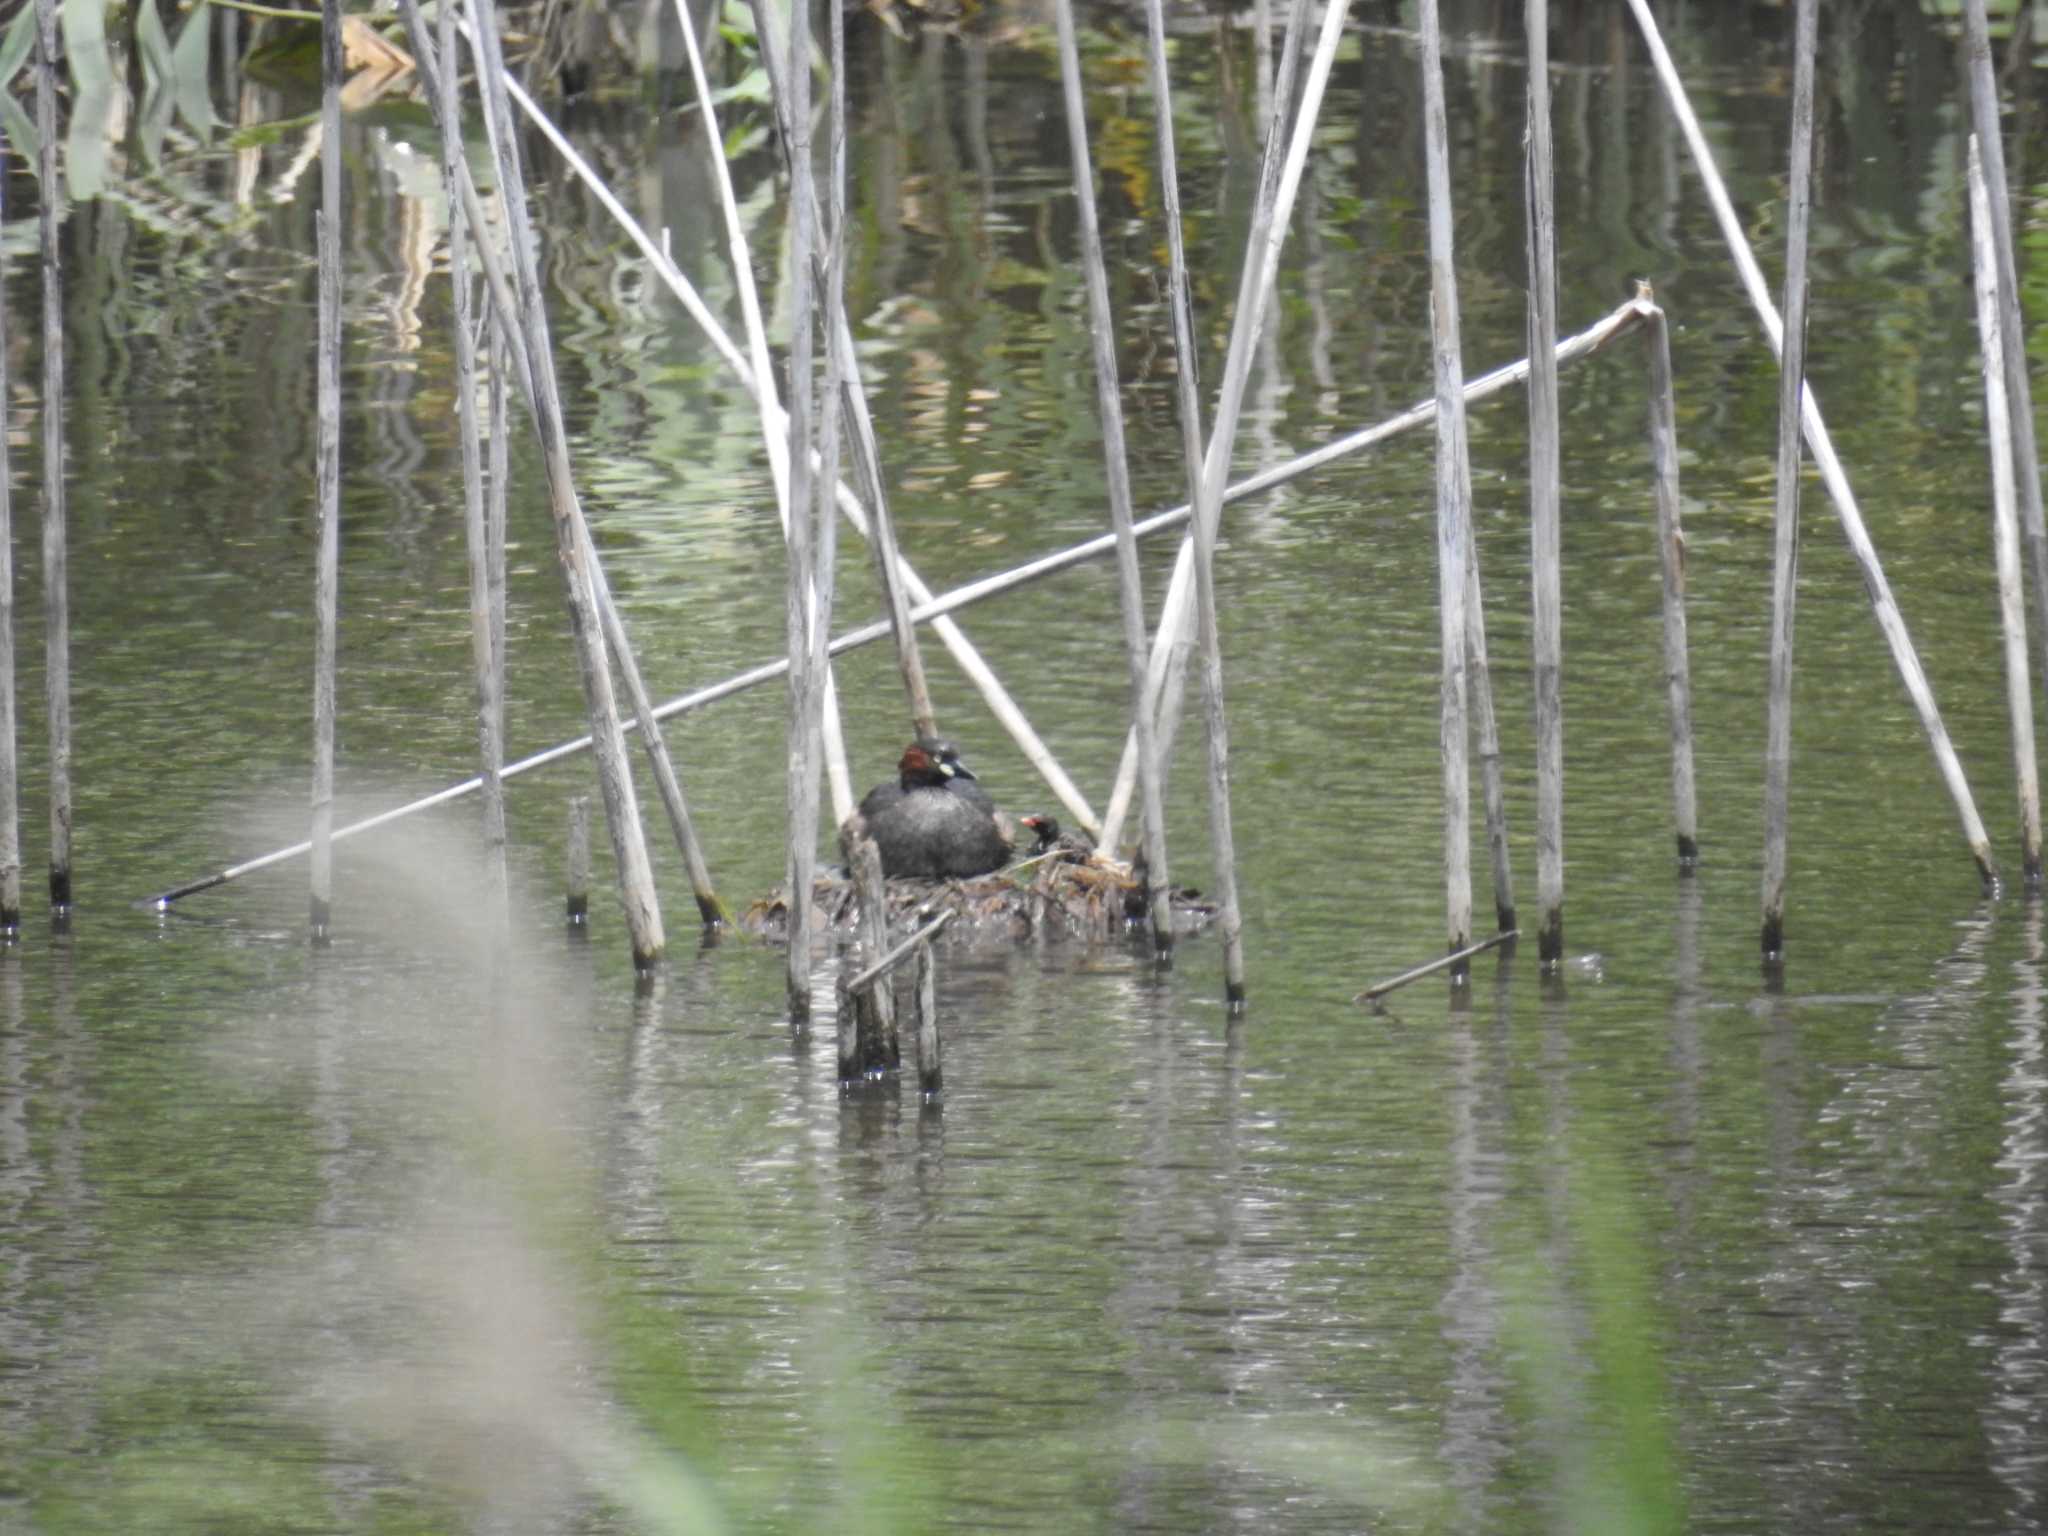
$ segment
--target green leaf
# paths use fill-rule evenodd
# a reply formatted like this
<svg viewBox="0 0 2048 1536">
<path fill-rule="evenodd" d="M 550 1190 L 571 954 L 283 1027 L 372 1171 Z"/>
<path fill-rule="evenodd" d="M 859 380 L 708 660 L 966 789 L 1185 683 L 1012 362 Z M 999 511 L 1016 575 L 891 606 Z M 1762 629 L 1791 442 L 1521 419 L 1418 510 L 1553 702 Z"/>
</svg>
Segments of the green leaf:
<svg viewBox="0 0 2048 1536">
<path fill-rule="evenodd" d="M 33 48 L 35 40 L 35 5 L 27 4 L 21 8 L 0 39 L 0 90 L 10 86 Z"/>
<path fill-rule="evenodd" d="M 210 142 L 210 136 L 217 123 L 210 94 L 210 70 L 212 55 L 209 47 L 211 28 L 211 9 L 205 0 L 200 0 L 182 28 L 173 51 L 175 92 L 179 115 L 204 143 Z"/>
<path fill-rule="evenodd" d="M 40 141 L 33 122 L 12 93 L 0 91 L 0 132 L 4 132 L 7 144 L 22 156 L 32 171 L 39 166 Z"/>
<path fill-rule="evenodd" d="M 149 100 L 169 84 L 175 69 L 170 41 L 159 15 L 155 0 L 135 0 L 135 35 L 142 58 L 145 86 L 145 112 Z"/>
</svg>

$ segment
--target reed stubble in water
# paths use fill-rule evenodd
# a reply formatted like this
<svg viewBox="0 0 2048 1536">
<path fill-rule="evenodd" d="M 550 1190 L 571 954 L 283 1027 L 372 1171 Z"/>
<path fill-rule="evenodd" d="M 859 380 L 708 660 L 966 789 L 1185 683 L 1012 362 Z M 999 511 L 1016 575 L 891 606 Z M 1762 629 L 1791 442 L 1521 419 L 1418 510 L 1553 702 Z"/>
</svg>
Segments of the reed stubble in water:
<svg viewBox="0 0 2048 1536">
<path fill-rule="evenodd" d="M 1530 476 L 1532 571 L 1532 671 L 1536 741 L 1536 842 L 1539 962 L 1546 969 L 1558 967 L 1563 958 L 1563 768 L 1561 534 L 1561 453 L 1556 358 L 1555 216 L 1548 45 L 1548 0 L 1527 0 L 1526 15 L 1529 78 L 1526 143 Z"/>
<path fill-rule="evenodd" d="M 565 844 L 565 918 L 571 926 L 581 928 L 588 922 L 591 863 L 589 832 L 589 797 L 578 793 L 570 797 L 568 804 L 567 832 Z"/>
<path fill-rule="evenodd" d="M 1952 743 L 1812 390 L 1802 393 L 1801 421 L 1805 438 L 1834 505 L 1880 629 L 1918 716 L 1956 811 L 1978 872 L 1988 890 L 1998 887 L 1998 867 Z M 1775 354 L 1782 347 L 1784 327 L 1647 0 L 1626 0 L 1646 43 L 1656 73 L 1684 137 L 1743 286 Z"/>
<path fill-rule="evenodd" d="M 1224 951 L 1226 1004 L 1233 1013 L 1244 1010 L 1247 1000 L 1241 912 L 1238 895 L 1229 784 L 1229 749 L 1219 625 L 1213 579 L 1214 547 L 1213 524 L 1199 515 L 1189 519 L 1195 555 L 1198 628 L 1203 664 L 1211 840 L 1214 853 L 1214 887 Z M 1166 57 L 1163 0 L 1147 0 L 1148 63 L 1153 96 L 1168 247 L 1168 285 L 1177 360 L 1175 372 L 1184 461 L 1192 500 L 1199 502 L 1204 494 L 1204 456 L 1198 382 L 1198 350 L 1195 344 L 1180 204 L 1170 81 Z M 1264 45 L 1267 22 L 1265 0 L 1261 0 L 1257 22 Z"/>
<path fill-rule="evenodd" d="M 10 452 L 6 432 L 0 430 L 0 938 L 18 934 L 22 915 L 16 679 L 14 621 L 15 615 Z M 0 304 L 0 403 L 10 400 L 4 306 Z M 4 253 L 0 253 L 0 289 L 4 289 L 5 268 Z M 0 177 L 0 198 L 4 198 L 4 177 Z"/>
<path fill-rule="evenodd" d="M 572 635 L 576 649 L 634 964 L 643 973 L 658 964 L 665 947 L 665 937 L 603 640 L 596 587 L 590 569 L 590 545 L 574 487 L 566 434 L 552 371 L 552 357 L 506 88 L 506 79 L 491 6 L 472 5 L 471 19 L 499 174 L 528 365 L 529 398 L 541 444 Z"/>
<path fill-rule="evenodd" d="M 863 834 L 847 840 L 846 854 L 857 893 L 863 949 L 873 963 L 864 975 L 848 984 L 842 993 L 842 1008 L 850 997 L 854 1023 L 850 1034 L 844 1012 L 839 1021 L 839 1066 L 842 1085 L 895 1065 L 900 1051 L 893 981 L 886 963 L 890 954 L 888 922 L 888 891 L 878 848 L 872 838 Z"/>
<path fill-rule="evenodd" d="M 49 745 L 49 892 L 53 913 L 62 921 L 73 902 L 71 760 L 65 443 L 63 294 L 58 225 L 61 197 L 57 163 L 56 90 L 57 10 L 55 0 L 36 0 L 37 42 L 36 106 L 41 190 L 39 228 L 42 285 L 43 369 L 41 412 L 43 467 L 42 547 L 45 618 L 45 692 Z"/>
<path fill-rule="evenodd" d="M 1761 949 L 1767 964 L 1779 961 L 1783 955 L 1795 608 L 1798 560 L 1801 450 L 1800 405 L 1803 390 L 1806 323 L 1806 267 L 1810 210 L 1816 0 L 1797 0 L 1794 69 L 1779 402 L 1772 611 L 1765 772 Z"/>
<path fill-rule="evenodd" d="M 310 931 L 315 945 L 331 940 L 332 842 L 335 759 L 340 483 L 340 267 L 341 261 L 340 96 L 342 69 L 340 0 L 322 0 L 321 207 L 315 220 L 318 269 L 315 630 L 313 697 L 313 759 L 311 792 Z"/>
<path fill-rule="evenodd" d="M 1685 549 L 1680 492 L 1675 397 L 1669 346 L 1669 328 L 1664 312 L 1650 303 L 1649 284 L 1640 284 L 1639 301 L 1647 307 L 1649 322 L 1645 335 L 1649 374 L 1648 420 L 1661 573 L 1664 665 L 1672 759 L 1672 790 L 1678 864 L 1682 874 L 1695 871 L 1700 858 L 1691 707 Z"/>
<path fill-rule="evenodd" d="M 2019 299 L 2010 202 L 2002 138 L 1998 89 L 1991 52 L 1984 0 L 1964 0 L 1963 13 L 1972 121 L 1982 159 L 1996 277 L 2005 393 L 2024 542 L 2033 581 L 2035 621 L 2043 651 L 2043 682 L 2048 685 L 2048 515 L 2044 515 L 2039 449 L 2034 421 L 2030 367 Z M 2038 880 L 2037 870 L 2027 878 Z"/>
<path fill-rule="evenodd" d="M 1133 730 L 1137 741 L 1147 907 L 1155 953 L 1162 960 L 1171 955 L 1173 932 L 1164 819 L 1162 769 L 1153 718 L 1145 703 L 1147 652 L 1142 584 L 1139 570 L 1115 351 L 1115 323 L 1110 304 L 1098 222 L 1071 0 L 1055 0 L 1054 8 L 1085 284 L 1091 317 L 1090 330 L 1104 447 L 1110 518 L 1116 538 L 1119 591 Z"/>
<path fill-rule="evenodd" d="M 1456 280 L 1453 262 L 1447 135 L 1436 0 L 1420 0 L 1431 291 L 1431 333 L 1437 392 L 1437 512 L 1441 659 L 1440 710 L 1447 949 L 1454 954 L 1467 948 L 1471 939 L 1470 821 L 1467 758 L 1467 573 L 1471 535 L 1469 466 L 1465 433 Z M 1450 969 L 1452 984 L 1462 986 L 1469 980 L 1469 966 L 1462 960 Z"/>
<path fill-rule="evenodd" d="M 1994 254 L 1995 234 L 1978 137 L 1969 138 L 1968 166 L 1976 300 L 1980 332 L 1992 490 L 1995 560 L 2005 652 L 2008 704 L 2019 806 L 2023 876 L 2028 889 L 2038 889 L 2042 881 L 2040 801 L 2022 580 L 2013 437 L 2007 397 L 1998 260 Z"/>
</svg>

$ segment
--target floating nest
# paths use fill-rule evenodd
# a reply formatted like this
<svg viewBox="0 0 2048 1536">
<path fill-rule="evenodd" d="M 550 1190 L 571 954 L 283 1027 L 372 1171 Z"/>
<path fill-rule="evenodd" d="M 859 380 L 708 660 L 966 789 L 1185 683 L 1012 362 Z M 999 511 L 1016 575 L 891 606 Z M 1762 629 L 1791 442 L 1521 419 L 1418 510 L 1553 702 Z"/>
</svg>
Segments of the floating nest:
<svg viewBox="0 0 2048 1536">
<path fill-rule="evenodd" d="M 940 932 L 943 940 L 1016 941 L 1045 936 L 1100 940 L 1120 936 L 1147 924 L 1143 883 L 1131 866 L 1101 854 L 1061 850 L 1021 861 L 995 873 L 970 879 L 897 878 L 886 881 L 891 928 L 952 910 L 958 915 Z M 819 874 L 812 889 L 819 930 L 843 941 L 857 937 L 860 917 L 856 886 L 842 868 Z M 739 917 L 742 930 L 778 941 L 787 938 L 787 892 L 780 890 L 751 904 Z M 1197 932 L 1214 918 L 1216 907 L 1193 890 L 1175 889 L 1170 896 L 1176 934 Z"/>
</svg>

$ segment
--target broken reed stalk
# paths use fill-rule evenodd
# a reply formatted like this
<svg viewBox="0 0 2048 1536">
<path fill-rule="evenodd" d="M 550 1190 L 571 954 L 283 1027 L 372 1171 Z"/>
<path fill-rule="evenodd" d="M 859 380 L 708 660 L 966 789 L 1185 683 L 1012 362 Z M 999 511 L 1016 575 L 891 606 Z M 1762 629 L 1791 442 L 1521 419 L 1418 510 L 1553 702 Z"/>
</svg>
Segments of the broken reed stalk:
<svg viewBox="0 0 2048 1536">
<path fill-rule="evenodd" d="M 568 825 L 566 845 L 565 917 L 571 927 L 584 927 L 588 922 L 591 861 L 589 834 L 589 796 L 577 793 L 568 800 Z"/>
<path fill-rule="evenodd" d="M 602 619 L 589 566 L 589 540 L 585 534 L 552 367 L 552 357 L 503 66 L 492 6 L 471 4 L 471 22 L 478 50 L 479 77 L 491 122 L 510 251 L 516 276 L 533 415 L 540 439 L 565 588 L 622 899 L 635 968 L 646 972 L 660 962 L 665 937 L 601 631 Z"/>
<path fill-rule="evenodd" d="M 11 470 L 5 407 L 12 398 L 8 380 L 4 305 L 0 305 L 0 939 L 12 940 L 19 933 L 22 912 L 16 678 L 14 626 L 14 572 L 12 548 Z M 4 291 L 5 259 L 0 252 L 0 291 Z"/>
<path fill-rule="evenodd" d="M 914 988 L 915 1048 L 921 1095 L 926 1102 L 934 1101 L 943 1091 L 942 1048 L 936 1013 L 936 960 L 934 950 L 928 939 L 917 946 Z"/>
<path fill-rule="evenodd" d="M 495 942 L 508 937 L 509 887 L 504 793 L 500 775 L 503 765 L 501 675 L 495 637 L 498 621 L 493 614 L 493 554 L 486 510 L 477 391 L 477 342 L 468 259 L 467 213 L 458 191 L 464 170 L 459 108 L 452 71 L 440 71 L 437 82 L 444 186 L 448 191 L 448 260 L 453 302 L 458 427 L 463 473 L 463 506 L 469 592 L 472 661 L 476 677 L 477 719 L 483 811 L 487 921 Z M 441 58 L 455 57 L 454 5 L 443 4 L 437 17 Z M 491 430 L 499 434 L 503 427 L 494 408 Z"/>
<path fill-rule="evenodd" d="M 1780 961 L 1783 956 L 1794 638 L 1799 532 L 1801 445 L 1799 410 L 1803 387 L 1806 331 L 1807 265 L 1814 101 L 1815 0 L 1797 0 L 1792 110 L 1778 424 L 1772 612 L 1765 771 L 1761 949 L 1767 965 Z"/>
<path fill-rule="evenodd" d="M 332 938 L 332 844 L 335 760 L 341 423 L 341 367 L 340 275 L 341 257 L 340 96 L 342 69 L 340 0 L 323 0 L 321 30 L 322 82 L 320 173 L 322 200 L 315 221 L 318 260 L 315 620 L 313 699 L 313 758 L 311 792 L 310 931 L 313 944 L 326 945 Z"/>
<path fill-rule="evenodd" d="M 1536 742 L 1536 843 L 1539 962 L 1546 972 L 1559 967 L 1563 956 L 1563 766 L 1561 533 L 1561 453 L 1557 371 L 1555 363 L 1557 286 L 1555 256 L 1555 213 L 1549 69 L 1547 0 L 1527 0 L 1528 95 L 1526 168 L 1529 354 L 1532 364 L 1528 389 L 1532 571 L 1532 672 Z"/>
<path fill-rule="evenodd" d="M 1469 460 L 1467 474 L 1466 600 L 1465 604 L 1467 691 L 1480 770 L 1483 804 L 1498 931 L 1517 928 L 1506 817 L 1502 759 L 1488 657 L 1476 539 L 1470 527 Z"/>
<path fill-rule="evenodd" d="M 36 0 L 37 44 L 36 117 L 39 142 L 40 217 L 39 228 L 42 285 L 43 367 L 41 415 L 43 466 L 42 548 L 46 644 L 45 691 L 49 746 L 49 892 L 53 913 L 61 920 L 68 914 L 73 902 L 70 690 L 69 667 L 63 300 L 59 229 L 60 201 L 55 100 L 57 28 L 55 0 Z"/>
<path fill-rule="evenodd" d="M 669 256 L 647 234 L 515 80 L 506 82 L 508 92 L 566 163 L 618 223 L 747 390 L 759 401 L 761 392 L 754 371 Z M 949 617 L 934 622 L 934 630 L 1026 758 L 1081 826 L 1096 832 L 1101 821 L 967 637 Z M 846 400 L 865 471 L 863 477 L 871 503 L 880 503 L 872 427 L 853 354 L 850 332 L 844 328 L 830 341 L 842 352 L 847 381 Z M 871 536 L 868 516 L 855 492 L 843 485 L 837 491 L 840 510 L 864 538 Z M 899 554 L 898 568 L 912 602 L 929 608 L 935 594 Z M 772 79 L 781 66 L 772 49 L 762 50 Z M 842 778 L 835 768 L 833 782 L 836 810 Z M 828 715 L 827 749 L 831 751 L 833 715 Z M 828 678 L 828 710 L 832 708 L 833 690 Z"/>
<path fill-rule="evenodd" d="M 2013 439 L 2007 402 L 1998 258 L 1994 250 L 1996 238 L 1977 135 L 1969 140 L 1968 168 L 1976 286 L 1993 494 L 1994 547 L 2004 641 L 2008 700 L 2020 814 L 2023 877 L 2029 890 L 2041 886 L 2041 812 L 2022 582 Z"/>
<path fill-rule="evenodd" d="M 1146 893 L 1155 956 L 1163 960 L 1171 955 L 1173 937 L 1161 763 L 1151 715 L 1144 706 L 1147 649 L 1143 590 L 1138 561 L 1115 349 L 1115 320 L 1110 304 L 1096 205 L 1071 0 L 1055 0 L 1054 10 L 1085 286 L 1089 303 L 1090 331 L 1112 528 L 1116 536 L 1118 580 L 1133 732 L 1137 741 Z"/>
<path fill-rule="evenodd" d="M 1453 260 L 1447 138 L 1436 0 L 1420 0 L 1431 297 L 1431 337 L 1437 387 L 1437 517 L 1441 652 L 1440 717 L 1447 949 L 1455 955 L 1471 943 L 1470 815 L 1467 758 L 1467 570 L 1471 537 L 1469 472 L 1464 426 L 1456 281 Z M 1452 985 L 1465 985 L 1470 969 L 1462 962 L 1450 966 Z"/>
<path fill-rule="evenodd" d="M 787 387 L 790 478 L 787 505 L 786 641 L 789 660 L 786 781 L 788 928 L 786 983 L 791 1020 L 800 1028 L 809 1021 L 813 876 L 817 838 L 818 717 L 812 702 L 823 695 L 812 684 L 812 626 L 817 614 L 817 587 L 813 572 L 812 468 L 814 274 L 811 263 L 814 201 L 792 194 L 789 211 L 793 297 Z M 793 185 L 811 177 L 809 82 L 809 0 L 798 0 L 789 33 L 791 108 L 787 148 Z"/>
<path fill-rule="evenodd" d="M 1649 373 L 1649 427 L 1661 573 L 1664 664 L 1672 758 L 1672 785 L 1678 866 L 1688 875 L 1698 867 L 1699 849 L 1690 688 L 1684 537 L 1682 528 L 1675 399 L 1667 323 L 1663 312 L 1652 305 L 1648 283 L 1639 284 L 1639 301 L 1650 306 L 1646 339 Z"/>
<path fill-rule="evenodd" d="M 1354 996 L 1353 1003 L 1374 1003 L 1395 990 L 1446 969 L 1465 967 L 1472 958 L 1486 951 L 1506 944 L 1519 938 L 1519 931 L 1509 930 L 1497 933 L 1485 939 L 1399 974 L 1364 990 Z"/>
<path fill-rule="evenodd" d="M 1225 505 L 1259 494 L 1433 421 L 1437 402 L 1429 399 L 1378 425 L 1359 429 L 1285 463 L 1258 472 L 1226 490 L 1221 499 Z M 943 615 L 1113 552 L 1114 534 L 1103 534 L 920 602 L 913 612 L 913 622 L 938 622 Z M 1592 326 L 1559 344 L 1556 355 L 1561 365 L 1579 362 L 1640 327 L 1661 319 L 1661 312 L 1640 293 Z M 138 905 L 163 911 L 175 902 L 307 853 L 309 845 L 301 841 L 140 899 Z M 670 700 L 654 709 L 656 719 L 667 720 L 786 676 L 787 659 L 778 659 Z M 334 830 L 336 840 L 362 834 L 477 792 L 482 782 L 474 777 Z M 507 764 L 500 778 L 511 780 L 591 749 L 591 738 L 584 735 Z M 1525 359 L 1499 368 L 1465 384 L 1464 399 L 1472 404 L 1519 385 L 1526 379 L 1528 365 Z M 828 651 L 835 657 L 889 635 L 890 623 L 878 620 L 833 639 Z M 1141 519 L 1134 529 L 1141 538 L 1177 528 L 1192 520 L 1192 502 Z"/>
<path fill-rule="evenodd" d="M 2043 650 L 2043 681 L 2048 684 L 2048 516 L 2044 516 L 2039 450 L 2034 420 L 2030 366 L 2019 300 L 2010 203 L 1997 92 L 1984 0 L 1964 0 L 1963 13 L 1972 120 L 1982 156 L 1996 269 L 2005 387 L 2024 541 L 2033 580 L 2035 620 Z"/>
<path fill-rule="evenodd" d="M 1196 504 L 1213 540 L 1219 524 L 1221 501 L 1254 352 L 1267 315 L 1279 258 L 1348 6 L 1338 0 L 1328 6 L 1289 129 L 1283 104 L 1291 99 L 1308 28 L 1306 5 L 1298 0 L 1291 10 L 1275 81 L 1275 105 L 1262 158 L 1261 175 L 1224 364 L 1215 420 L 1211 427 Z M 1148 667 L 1145 707 L 1153 715 L 1163 757 L 1170 754 L 1185 676 L 1194 582 L 1193 536 L 1183 540 L 1162 608 Z M 1113 848 L 1136 781 L 1136 736 L 1129 732 L 1099 842 Z"/>
<path fill-rule="evenodd" d="M 1980 877 L 1988 889 L 1998 886 L 1997 865 L 1958 758 L 1832 441 L 1813 391 L 1808 387 L 1802 394 L 1801 419 L 1806 440 L 1835 507 L 1880 628 L 1927 737 L 1941 776 L 1954 804 Z M 1775 352 L 1782 347 L 1783 327 L 1742 226 L 1646 0 L 1626 0 L 1647 44 L 1654 68 L 1681 129 L 1745 291 Z"/>
<path fill-rule="evenodd" d="M 857 993 L 896 969 L 917 947 L 933 938 L 959 914 L 959 908 L 949 907 L 928 920 L 898 941 L 883 954 L 846 982 L 849 989 Z M 917 916 L 923 917 L 930 909 L 926 906 L 919 909 Z"/>
<path fill-rule="evenodd" d="M 840 1028 L 840 1063 L 842 1084 L 895 1064 L 898 1053 L 894 987 L 886 975 L 869 981 L 864 973 L 865 986 L 857 982 L 845 983 L 845 992 L 852 997 L 856 1022 L 851 1054 L 843 1019 Z M 848 839 L 846 853 L 858 896 L 861 936 L 866 953 L 880 962 L 888 956 L 888 894 L 878 847 L 870 836 L 862 835 Z"/>
<path fill-rule="evenodd" d="M 1229 789 L 1229 751 L 1219 627 L 1213 579 L 1214 537 L 1201 517 L 1190 520 L 1194 539 L 1199 641 L 1203 660 L 1210 820 L 1217 919 L 1223 942 L 1227 1008 L 1234 1014 L 1244 1011 L 1247 997 Z M 1166 57 L 1163 0 L 1147 0 L 1148 58 L 1169 256 L 1168 287 L 1177 361 L 1175 373 L 1184 460 L 1191 496 L 1201 494 L 1204 456 L 1198 381 L 1199 354 L 1195 341 L 1180 206 L 1169 72 Z M 1265 0 L 1260 0 L 1259 27 L 1265 28 Z"/>
</svg>

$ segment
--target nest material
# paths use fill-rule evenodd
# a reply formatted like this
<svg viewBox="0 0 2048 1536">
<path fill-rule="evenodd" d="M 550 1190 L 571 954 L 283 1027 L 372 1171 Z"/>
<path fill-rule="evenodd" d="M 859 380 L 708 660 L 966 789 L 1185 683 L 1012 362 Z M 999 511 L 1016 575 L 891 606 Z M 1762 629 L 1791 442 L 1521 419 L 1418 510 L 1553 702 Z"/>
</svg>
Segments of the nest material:
<svg viewBox="0 0 2048 1536">
<path fill-rule="evenodd" d="M 895 878 L 885 882 L 891 928 L 950 909 L 959 914 L 941 933 L 949 941 L 1025 940 L 1041 935 L 1099 940 L 1119 936 L 1146 919 L 1143 887 L 1129 866 L 1106 856 L 1064 850 L 987 875 L 968 879 Z M 856 886 L 843 870 L 819 874 L 812 889 L 819 930 L 841 941 L 857 938 L 860 914 Z M 739 918 L 742 930 L 776 940 L 787 939 L 787 892 L 780 890 L 751 904 Z M 1175 889 L 1170 896 L 1176 933 L 1198 932 L 1213 918 L 1216 908 L 1193 890 Z"/>
</svg>

